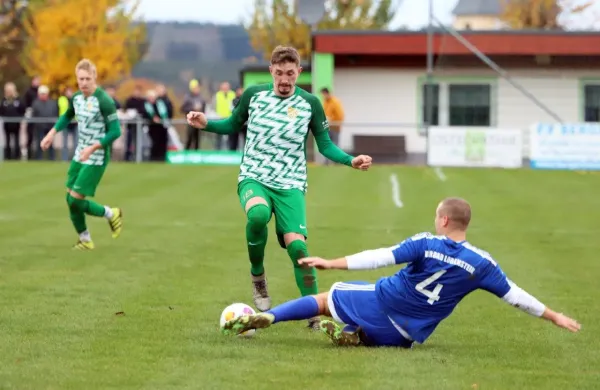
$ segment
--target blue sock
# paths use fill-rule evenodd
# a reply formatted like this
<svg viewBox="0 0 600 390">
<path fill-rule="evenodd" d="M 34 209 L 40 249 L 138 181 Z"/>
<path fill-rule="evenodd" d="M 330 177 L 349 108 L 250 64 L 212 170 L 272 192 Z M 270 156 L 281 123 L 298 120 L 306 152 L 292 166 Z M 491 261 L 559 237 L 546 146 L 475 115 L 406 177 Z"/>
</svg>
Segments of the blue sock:
<svg viewBox="0 0 600 390">
<path fill-rule="evenodd" d="M 291 321 L 309 319 L 318 315 L 319 313 L 319 309 L 317 301 L 313 296 L 306 296 L 281 304 L 266 312 L 272 314 L 275 318 L 274 323 L 286 321 Z"/>
</svg>

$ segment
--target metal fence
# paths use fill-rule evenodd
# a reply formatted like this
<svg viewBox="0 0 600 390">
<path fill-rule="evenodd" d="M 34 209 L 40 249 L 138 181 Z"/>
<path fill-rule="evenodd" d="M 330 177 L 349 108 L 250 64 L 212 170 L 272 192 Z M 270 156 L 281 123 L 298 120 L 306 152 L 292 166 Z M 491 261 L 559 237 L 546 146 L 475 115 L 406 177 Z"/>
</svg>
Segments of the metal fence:
<svg viewBox="0 0 600 390">
<path fill-rule="evenodd" d="M 378 154 L 391 162 L 410 162 L 402 155 L 413 154 L 424 154 L 426 139 L 418 125 L 407 123 L 374 123 L 344 122 L 340 134 L 332 134 L 332 139 L 343 149 L 349 152 L 359 151 L 363 153 Z M 76 135 L 65 130 L 56 135 L 53 147 L 54 156 L 49 156 L 48 152 L 40 154 L 39 145 L 41 140 L 59 118 L 2 117 L 0 121 L 0 127 L 12 123 L 19 124 L 19 147 L 21 151 L 22 159 L 36 160 L 40 159 L 49 160 L 71 160 L 76 142 Z M 116 160 L 127 160 L 139 163 L 149 160 L 149 150 L 151 143 L 147 128 L 147 122 L 140 117 L 132 118 L 120 114 L 122 136 L 113 143 L 111 159 Z M 189 137 L 189 130 L 185 119 L 173 119 L 169 131 L 171 149 L 181 150 L 186 148 Z M 199 150 L 228 150 L 228 137 L 206 132 L 199 131 Z M 307 157 L 310 162 L 325 163 L 325 159 L 315 147 L 313 137 L 309 137 L 307 145 Z M 4 151 L 7 141 L 3 130 L 0 135 L 0 161 L 5 160 Z M 238 141 L 238 151 L 243 149 L 243 138 Z M 28 143 L 31 136 L 32 141 L 28 149 Z"/>
<path fill-rule="evenodd" d="M 0 122 L 0 128 L 4 130 L 8 124 L 18 124 L 18 143 L 21 159 L 36 160 L 43 159 L 48 161 L 48 153 L 41 153 L 40 142 L 45 135 L 53 126 L 59 118 L 1 117 Z M 148 122 L 141 117 L 120 119 L 122 134 L 113 145 L 112 160 L 124 160 L 131 155 L 130 161 L 140 163 L 148 160 L 149 149 L 151 142 L 148 133 Z M 75 127 L 75 133 L 64 130 L 57 134 L 53 145 L 53 151 L 54 157 L 50 160 L 70 160 L 74 152 L 77 132 Z M 188 137 L 188 127 L 185 119 L 173 119 L 169 128 L 169 142 L 172 148 L 180 149 L 184 147 Z M 199 137 L 200 148 L 206 150 L 213 150 L 218 146 L 223 149 L 227 144 L 227 139 L 211 133 L 202 132 Z M 9 156 L 5 156 L 5 149 L 9 141 L 13 148 L 15 140 L 13 137 L 9 140 L 5 131 L 0 132 L 0 161 L 4 160 Z"/>
</svg>

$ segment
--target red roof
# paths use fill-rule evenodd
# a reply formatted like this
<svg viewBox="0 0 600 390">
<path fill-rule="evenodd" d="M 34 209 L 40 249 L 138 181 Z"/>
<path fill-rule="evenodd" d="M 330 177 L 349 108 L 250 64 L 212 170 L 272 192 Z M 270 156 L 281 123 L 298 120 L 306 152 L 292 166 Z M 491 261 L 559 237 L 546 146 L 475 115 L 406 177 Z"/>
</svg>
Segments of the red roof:
<svg viewBox="0 0 600 390">
<path fill-rule="evenodd" d="M 600 33 L 592 32 L 532 31 L 499 30 L 497 31 L 463 31 L 459 33 L 486 55 L 540 55 L 563 56 L 581 56 L 600 55 Z M 427 54 L 427 32 L 423 31 L 414 32 L 332 31 L 321 31 L 313 34 L 313 48 L 315 52 L 345 55 L 379 55 L 410 56 Z M 471 51 L 462 44 L 454 37 L 443 31 L 435 31 L 433 45 L 435 54 L 454 55 L 472 55 Z"/>
</svg>

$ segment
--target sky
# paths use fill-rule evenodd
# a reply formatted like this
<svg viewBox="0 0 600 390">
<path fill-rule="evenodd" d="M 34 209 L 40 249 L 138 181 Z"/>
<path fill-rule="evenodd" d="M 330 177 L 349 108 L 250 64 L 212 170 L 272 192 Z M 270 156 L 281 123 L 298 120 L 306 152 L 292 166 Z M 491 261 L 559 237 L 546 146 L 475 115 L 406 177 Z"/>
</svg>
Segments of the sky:
<svg viewBox="0 0 600 390">
<path fill-rule="evenodd" d="M 196 0 L 198 5 L 189 6 L 195 2 L 191 0 L 141 0 L 140 12 L 146 21 L 181 21 L 210 22 L 218 24 L 231 23 L 237 23 L 248 18 L 252 11 L 253 0 L 219 0 L 215 1 L 203 0 Z M 425 26 L 428 22 L 428 0 L 395 0 L 401 3 L 396 16 L 390 26 L 392 28 L 403 26 L 410 28 L 419 28 Z M 444 23 L 449 23 L 451 19 L 451 12 L 458 0 L 432 0 L 435 17 Z M 203 2 L 207 6 L 200 6 Z"/>
</svg>

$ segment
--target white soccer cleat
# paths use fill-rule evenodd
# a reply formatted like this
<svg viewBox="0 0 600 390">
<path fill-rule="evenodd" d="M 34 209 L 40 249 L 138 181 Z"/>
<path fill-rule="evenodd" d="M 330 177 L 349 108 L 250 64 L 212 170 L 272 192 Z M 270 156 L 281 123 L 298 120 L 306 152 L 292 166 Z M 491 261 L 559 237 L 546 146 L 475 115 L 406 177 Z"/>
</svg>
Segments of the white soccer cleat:
<svg viewBox="0 0 600 390">
<path fill-rule="evenodd" d="M 271 299 L 268 292 L 267 282 L 265 272 L 259 276 L 251 275 L 252 279 L 253 289 L 253 297 L 255 306 L 257 310 L 263 312 L 269 310 L 271 307 Z"/>
</svg>

